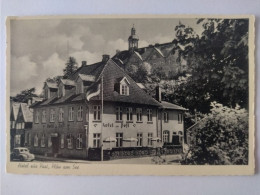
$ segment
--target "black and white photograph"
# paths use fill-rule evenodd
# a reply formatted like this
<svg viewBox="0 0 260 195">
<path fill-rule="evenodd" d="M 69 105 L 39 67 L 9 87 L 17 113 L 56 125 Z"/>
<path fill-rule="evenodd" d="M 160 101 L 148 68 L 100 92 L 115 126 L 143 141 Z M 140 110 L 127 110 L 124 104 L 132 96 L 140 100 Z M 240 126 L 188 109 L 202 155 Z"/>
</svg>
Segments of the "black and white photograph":
<svg viewBox="0 0 260 195">
<path fill-rule="evenodd" d="M 186 167 L 188 171 L 200 165 L 201 170 L 205 167 L 237 167 L 236 174 L 254 174 L 254 87 L 253 24 L 254 18 L 250 16 L 232 17 L 206 17 L 198 16 L 188 17 L 158 16 L 142 17 L 135 16 L 93 17 L 14 17 L 9 18 L 9 93 L 7 97 L 9 126 L 7 126 L 7 167 L 9 172 L 44 171 L 50 173 L 54 170 L 58 174 L 70 169 L 68 173 L 87 174 L 87 170 L 80 167 L 97 165 L 103 167 L 111 165 L 130 167 L 143 164 L 153 170 L 163 166 L 164 172 L 175 175 L 171 168 L 178 169 Z M 95 169 L 90 172 L 95 175 Z"/>
</svg>

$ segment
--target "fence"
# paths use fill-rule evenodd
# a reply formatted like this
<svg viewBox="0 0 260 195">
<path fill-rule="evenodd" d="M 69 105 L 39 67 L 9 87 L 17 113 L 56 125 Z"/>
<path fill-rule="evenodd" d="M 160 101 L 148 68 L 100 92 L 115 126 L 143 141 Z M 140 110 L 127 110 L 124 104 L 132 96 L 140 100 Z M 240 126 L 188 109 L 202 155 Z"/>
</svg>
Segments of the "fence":
<svg viewBox="0 0 260 195">
<path fill-rule="evenodd" d="M 106 160 L 121 159 L 130 158 L 134 158 L 150 156 L 154 156 L 158 154 L 163 154 L 167 155 L 172 154 L 181 154 L 182 152 L 182 146 L 166 146 L 162 148 L 158 148 L 142 147 L 130 147 L 118 148 L 114 148 L 110 150 L 103 150 L 103 159 Z M 101 160 L 101 149 L 99 148 L 90 148 L 88 151 L 88 159 L 90 160 L 94 160 L 98 161 Z"/>
</svg>

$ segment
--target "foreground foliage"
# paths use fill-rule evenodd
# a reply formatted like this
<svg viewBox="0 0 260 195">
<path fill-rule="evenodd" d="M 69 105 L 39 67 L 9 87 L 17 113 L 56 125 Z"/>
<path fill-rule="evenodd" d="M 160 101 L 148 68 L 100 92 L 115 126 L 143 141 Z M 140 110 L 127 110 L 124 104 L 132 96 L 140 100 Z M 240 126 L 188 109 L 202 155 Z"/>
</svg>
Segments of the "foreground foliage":
<svg viewBox="0 0 260 195">
<path fill-rule="evenodd" d="M 202 165 L 206 164 L 219 165 L 227 165 L 231 164 L 235 165 L 248 164 L 248 114 L 246 110 L 239 107 L 231 108 L 222 105 L 215 102 L 211 104 L 212 108 L 210 113 L 206 115 L 204 119 L 199 122 L 192 128 L 190 130 L 192 134 L 194 141 L 190 148 L 186 153 L 182 162 L 182 164 L 193 164 Z"/>
</svg>

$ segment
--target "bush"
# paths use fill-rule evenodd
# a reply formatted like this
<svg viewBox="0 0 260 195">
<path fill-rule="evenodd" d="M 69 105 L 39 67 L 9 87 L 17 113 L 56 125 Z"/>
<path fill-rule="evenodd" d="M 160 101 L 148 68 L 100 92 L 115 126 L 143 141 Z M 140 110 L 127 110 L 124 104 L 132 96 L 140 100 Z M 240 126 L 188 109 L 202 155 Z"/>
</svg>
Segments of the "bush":
<svg viewBox="0 0 260 195">
<path fill-rule="evenodd" d="M 202 165 L 206 164 L 215 165 L 230 165 L 228 164 L 237 165 L 248 164 L 248 114 L 245 109 L 241 109 L 237 106 L 236 108 L 229 108 L 215 102 L 211 104 L 212 107 L 211 112 L 207 114 L 204 120 L 201 120 L 193 131 L 193 135 L 195 136 L 196 143 L 192 146 L 190 148 L 185 155 L 182 164 L 193 164 Z"/>
</svg>

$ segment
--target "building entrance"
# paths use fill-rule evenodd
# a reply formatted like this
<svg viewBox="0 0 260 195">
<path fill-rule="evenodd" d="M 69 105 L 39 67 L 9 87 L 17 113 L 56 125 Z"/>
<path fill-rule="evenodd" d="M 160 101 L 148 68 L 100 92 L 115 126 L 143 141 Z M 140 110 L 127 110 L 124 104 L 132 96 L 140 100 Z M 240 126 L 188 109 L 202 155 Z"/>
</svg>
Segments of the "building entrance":
<svg viewBox="0 0 260 195">
<path fill-rule="evenodd" d="M 52 152 L 53 154 L 57 154 L 59 150 L 59 142 L 58 137 L 53 137 L 51 138 L 52 144 Z"/>
</svg>

